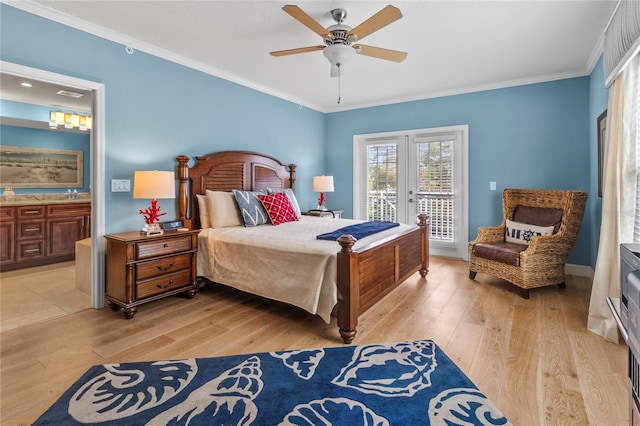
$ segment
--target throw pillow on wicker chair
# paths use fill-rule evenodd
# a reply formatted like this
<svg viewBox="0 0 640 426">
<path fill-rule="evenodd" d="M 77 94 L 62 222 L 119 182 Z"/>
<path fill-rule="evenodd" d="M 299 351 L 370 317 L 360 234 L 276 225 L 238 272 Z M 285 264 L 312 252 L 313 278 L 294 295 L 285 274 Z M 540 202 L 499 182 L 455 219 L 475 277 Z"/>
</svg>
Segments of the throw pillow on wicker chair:
<svg viewBox="0 0 640 426">
<path fill-rule="evenodd" d="M 530 224 L 518 222 L 507 219 L 506 222 L 506 226 L 505 241 L 507 242 L 528 245 L 530 242 L 533 236 L 549 235 L 553 234 L 554 226 L 538 226 Z"/>
</svg>

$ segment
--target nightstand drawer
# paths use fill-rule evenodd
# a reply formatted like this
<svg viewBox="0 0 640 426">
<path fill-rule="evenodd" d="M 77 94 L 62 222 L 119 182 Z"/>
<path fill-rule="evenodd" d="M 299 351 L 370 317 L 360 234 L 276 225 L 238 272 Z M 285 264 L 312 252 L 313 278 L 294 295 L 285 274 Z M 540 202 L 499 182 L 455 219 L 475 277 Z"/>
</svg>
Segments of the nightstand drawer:
<svg viewBox="0 0 640 426">
<path fill-rule="evenodd" d="M 159 278 L 137 284 L 137 299 L 141 299 L 176 289 L 181 287 L 190 285 L 192 284 L 191 277 L 191 270 L 186 270 L 181 272 L 173 274 L 165 275 Z"/>
<path fill-rule="evenodd" d="M 183 237 L 167 239 L 161 239 L 157 241 L 138 243 L 136 246 L 137 251 L 136 256 L 137 259 L 142 259 L 180 252 L 181 251 L 186 251 L 191 249 L 191 237 L 187 235 Z"/>
<path fill-rule="evenodd" d="M 192 255 L 190 253 L 147 262 L 138 264 L 136 268 L 136 280 L 138 281 L 169 273 L 173 273 L 181 270 L 190 268 Z"/>
</svg>

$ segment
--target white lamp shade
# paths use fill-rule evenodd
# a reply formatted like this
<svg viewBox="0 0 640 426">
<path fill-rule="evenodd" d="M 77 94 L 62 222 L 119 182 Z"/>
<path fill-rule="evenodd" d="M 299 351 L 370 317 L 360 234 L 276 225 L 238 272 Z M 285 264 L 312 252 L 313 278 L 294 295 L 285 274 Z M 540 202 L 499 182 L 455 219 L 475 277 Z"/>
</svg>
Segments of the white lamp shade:
<svg viewBox="0 0 640 426">
<path fill-rule="evenodd" d="M 152 199 L 172 199 L 176 197 L 175 190 L 175 176 L 174 172 L 168 171 L 135 171 L 134 176 L 133 198 Z"/>
<path fill-rule="evenodd" d="M 313 192 L 334 192 L 334 185 L 333 176 L 315 176 L 313 179 Z"/>
</svg>

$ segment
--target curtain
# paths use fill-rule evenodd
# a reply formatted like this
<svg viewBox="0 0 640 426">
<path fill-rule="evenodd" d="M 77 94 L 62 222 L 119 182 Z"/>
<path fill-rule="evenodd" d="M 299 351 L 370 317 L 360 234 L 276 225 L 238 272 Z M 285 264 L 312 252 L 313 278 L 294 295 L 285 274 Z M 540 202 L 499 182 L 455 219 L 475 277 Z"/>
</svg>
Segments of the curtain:
<svg viewBox="0 0 640 426">
<path fill-rule="evenodd" d="M 636 197 L 636 176 L 638 172 L 637 149 L 637 137 L 638 117 L 637 113 L 638 95 L 638 75 L 640 71 L 640 55 L 636 55 L 614 82 L 610 90 L 607 117 L 603 171 L 603 180 L 602 219 L 600 233 L 600 240 L 589 308 L 588 329 L 610 341 L 618 343 L 617 326 L 606 303 L 606 297 L 620 298 L 619 246 L 622 243 L 632 243 L 636 213 L 635 209 Z"/>
</svg>

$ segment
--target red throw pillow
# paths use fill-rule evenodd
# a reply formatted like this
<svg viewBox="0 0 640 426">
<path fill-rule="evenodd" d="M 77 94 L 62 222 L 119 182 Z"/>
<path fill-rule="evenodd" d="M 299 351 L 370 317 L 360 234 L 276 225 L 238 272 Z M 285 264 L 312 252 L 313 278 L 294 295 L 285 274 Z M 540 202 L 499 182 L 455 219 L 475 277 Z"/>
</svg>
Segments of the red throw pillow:
<svg viewBox="0 0 640 426">
<path fill-rule="evenodd" d="M 297 215 L 290 202 L 289 198 L 285 192 L 279 192 L 272 194 L 258 194 L 257 197 L 263 205 L 273 225 L 278 225 L 282 223 L 296 221 L 298 220 Z"/>
</svg>

